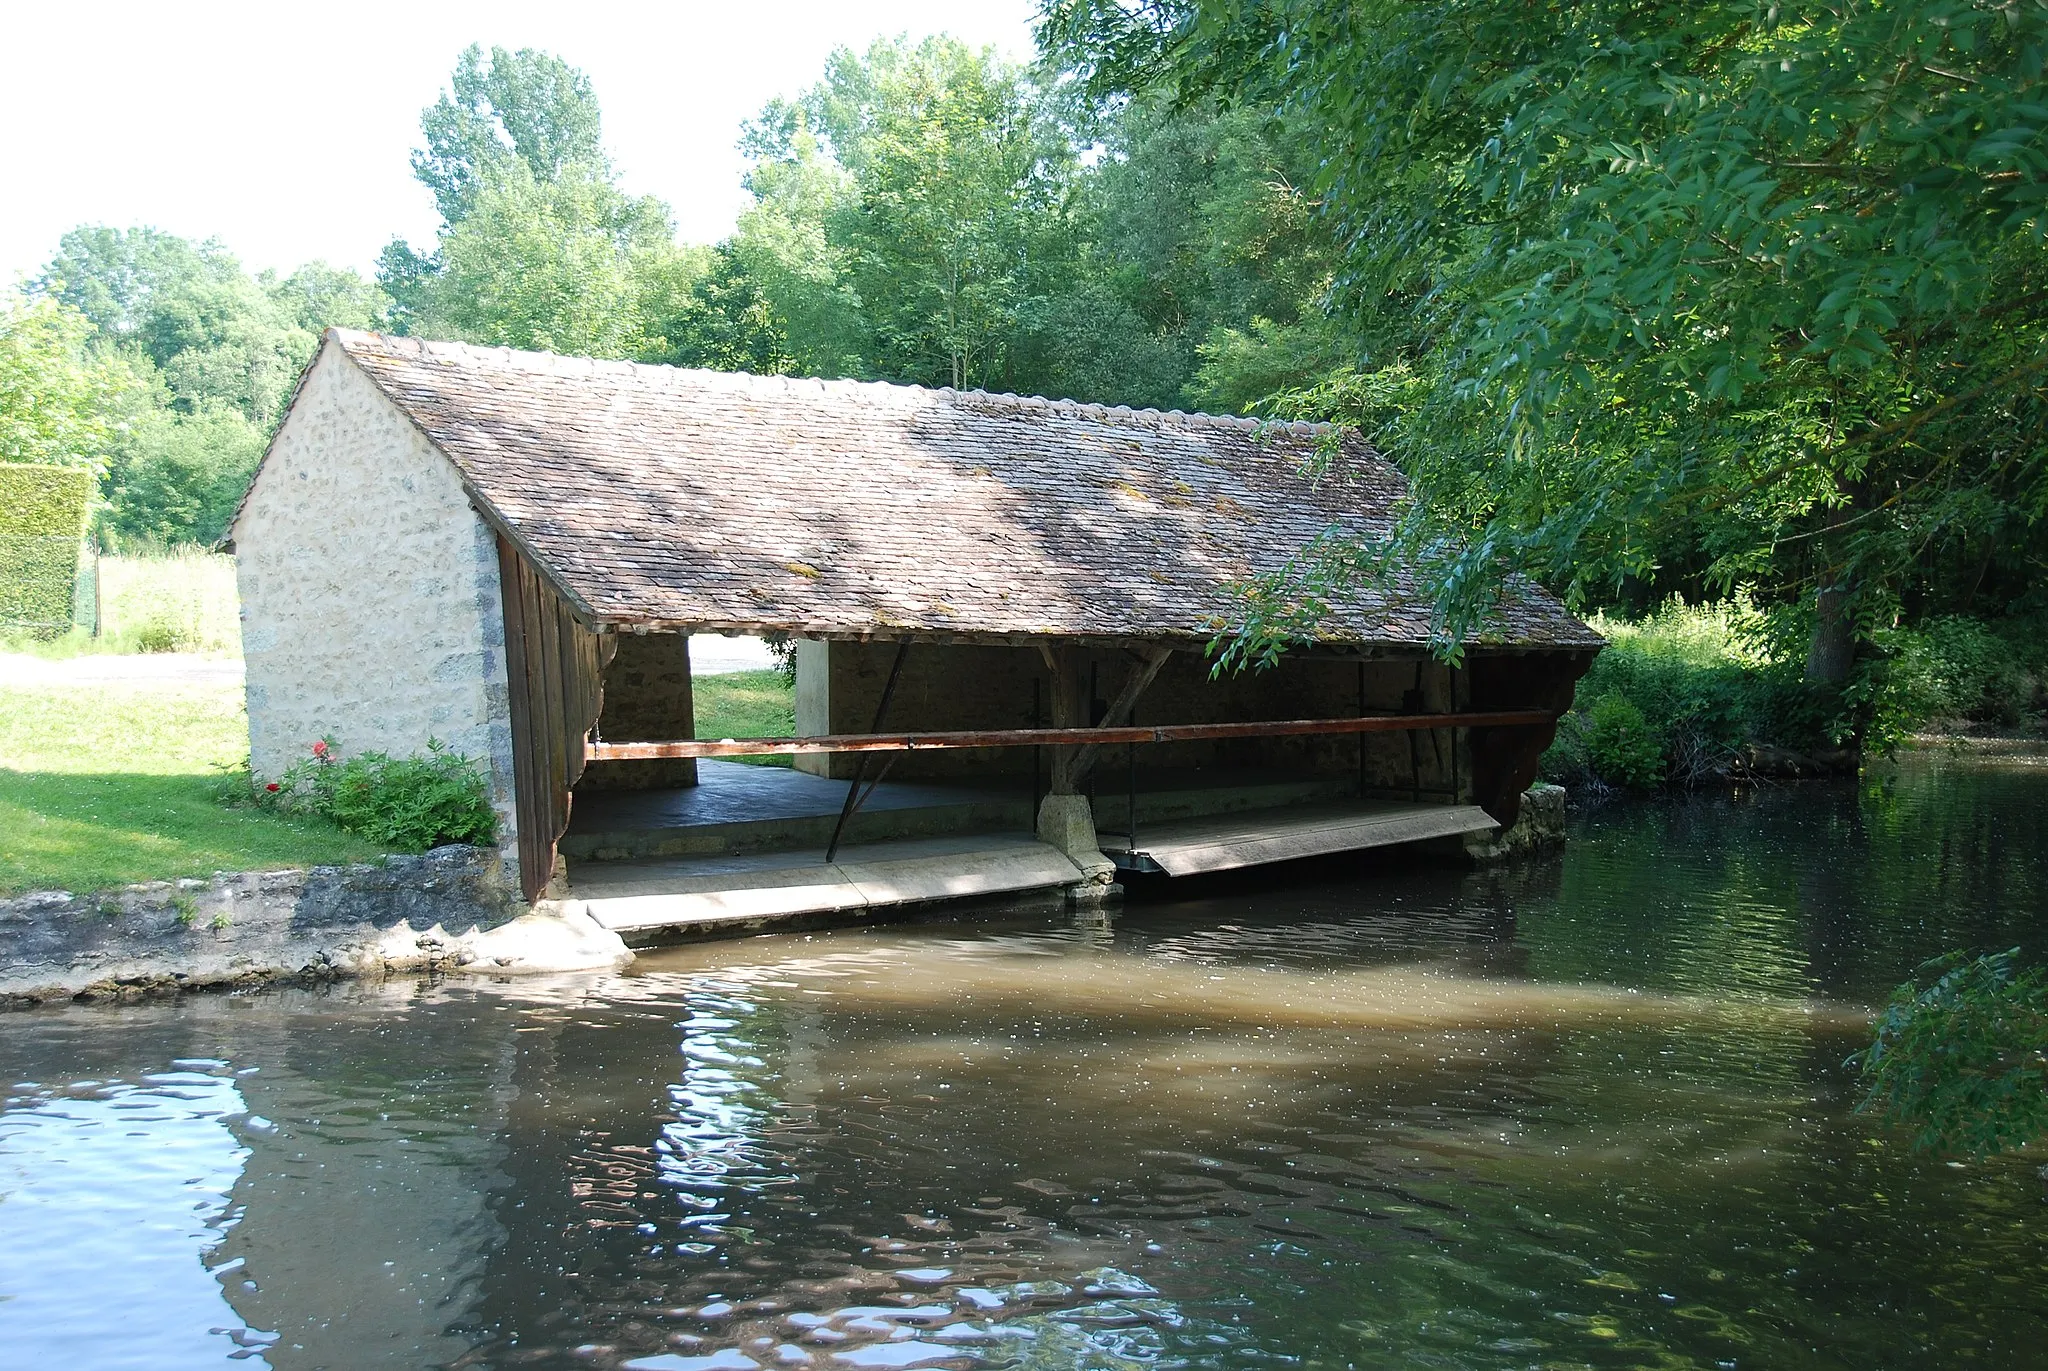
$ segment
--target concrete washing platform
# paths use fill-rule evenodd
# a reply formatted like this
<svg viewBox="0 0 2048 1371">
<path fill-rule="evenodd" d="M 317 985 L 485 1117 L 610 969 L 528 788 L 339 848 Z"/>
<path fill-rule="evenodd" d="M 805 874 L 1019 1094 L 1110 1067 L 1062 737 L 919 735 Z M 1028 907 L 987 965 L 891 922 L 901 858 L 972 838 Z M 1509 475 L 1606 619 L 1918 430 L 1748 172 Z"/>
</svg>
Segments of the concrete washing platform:
<svg viewBox="0 0 2048 1371">
<path fill-rule="evenodd" d="M 698 763 L 699 785 L 680 789 L 578 792 L 559 852 L 573 862 L 607 862 L 658 857 L 722 857 L 740 853 L 822 848 L 828 843 L 847 793 L 847 783 L 782 768 L 704 759 Z M 849 843 L 981 831 L 1030 832 L 1030 798 L 1019 785 L 1013 794 L 991 788 L 888 782 L 878 786 L 848 827 Z"/>
<path fill-rule="evenodd" d="M 1122 871 L 1186 876 L 1314 856 L 1494 831 L 1497 823 L 1479 807 L 1397 802 L 1355 802 L 1247 811 L 1140 828 L 1135 844 L 1125 835 L 1103 834 L 1103 853 Z"/>
<path fill-rule="evenodd" d="M 992 788 L 886 782 L 865 802 L 831 863 L 824 853 L 847 793 L 847 783 L 784 769 L 705 761 L 694 789 L 579 793 L 561 853 L 568 859 L 568 902 L 632 945 L 887 917 L 913 907 L 954 902 L 1100 896 L 1111 870 L 1188 875 L 1317 855 L 1493 832 L 1495 823 L 1478 808 L 1437 803 L 1357 800 L 1352 781 L 1251 774 L 1142 775 L 1135 796 L 1137 844 L 1118 831 L 1132 828 L 1132 796 L 1105 785 L 1095 804 L 1095 832 L 1071 851 L 1034 837 L 1030 796 Z"/>
<path fill-rule="evenodd" d="M 847 791 L 847 783 L 782 768 L 703 759 L 698 765 L 699 784 L 691 788 L 577 793 L 560 854 L 578 864 L 659 857 L 722 857 L 743 853 L 822 848 L 829 842 Z M 850 844 L 963 834 L 1032 834 L 1036 799 L 1022 783 L 1004 788 L 884 781 L 849 823 L 844 840 Z M 1229 812 L 1344 800 L 1355 794 L 1355 784 L 1343 779 L 1307 779 L 1270 773 L 1141 773 L 1136 820 L 1145 833 L 1157 824 Z M 1096 806 L 1097 824 L 1111 830 L 1129 826 L 1129 805 L 1118 774 L 1106 774 Z"/>
<path fill-rule="evenodd" d="M 598 923 L 632 945 L 714 934 L 724 935 L 818 921 L 856 921 L 873 913 L 922 904 L 1058 893 L 1083 883 L 1083 872 L 1058 849 L 1025 837 L 967 835 L 845 846 L 829 864 L 822 848 L 706 859 L 659 858 L 591 863 L 572 869 L 571 896 Z"/>
</svg>

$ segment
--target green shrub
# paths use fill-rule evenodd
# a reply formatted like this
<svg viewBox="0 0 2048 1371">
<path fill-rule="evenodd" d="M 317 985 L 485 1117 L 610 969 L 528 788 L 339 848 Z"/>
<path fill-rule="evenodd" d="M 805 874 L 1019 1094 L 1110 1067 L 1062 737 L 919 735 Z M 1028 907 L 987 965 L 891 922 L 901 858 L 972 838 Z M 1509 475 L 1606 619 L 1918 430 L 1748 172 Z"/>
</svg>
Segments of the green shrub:
<svg viewBox="0 0 2048 1371">
<path fill-rule="evenodd" d="M 0 463 L 0 627 L 60 633 L 71 627 L 83 534 L 94 485 L 92 472 L 82 467 L 30 464 Z"/>
<path fill-rule="evenodd" d="M 498 826 L 486 780 L 477 761 L 448 751 L 437 740 L 429 739 L 426 753 L 396 759 L 380 752 L 365 752 L 342 761 L 332 740 L 324 739 L 314 745 L 310 756 L 255 793 L 272 806 L 321 814 L 342 828 L 398 852 L 419 852 L 450 843 L 491 843 Z"/>
<path fill-rule="evenodd" d="M 1664 779 L 1664 751 L 1640 709 L 1623 694 L 1614 691 L 1599 697 L 1585 715 L 1584 737 L 1587 757 L 1594 773 L 1607 783 L 1640 790 L 1654 787 Z"/>
<path fill-rule="evenodd" d="M 1803 652 L 1778 638 L 1765 617 L 1743 602 L 1691 607 L 1675 600 L 1639 621 L 1594 616 L 1592 622 L 1610 641 L 1578 688 L 1580 707 L 1561 720 L 1557 740 L 1542 761 L 1545 776 L 1569 784 L 1595 779 L 1617 784 L 1641 785 L 1618 774 L 1647 775 L 1639 741 L 1610 705 L 1609 731 L 1629 739 L 1630 755 L 1614 740 L 1604 761 L 1594 754 L 1593 708 L 1613 696 L 1632 704 L 1656 746 L 1663 778 L 1684 786 L 1721 775 L 1745 747 L 1768 745 L 1812 754 L 1857 736 L 1868 751 L 1885 751 L 1914 732 L 1942 722 L 2015 725 L 2039 714 L 2045 652 L 2032 648 L 2019 624 L 1999 629 L 1975 620 L 1946 616 L 1916 628 L 1879 630 L 1846 687 L 1818 686 L 1803 679 Z"/>
<path fill-rule="evenodd" d="M 134 643 L 136 650 L 142 653 L 168 653 L 189 650 L 197 645 L 184 624 L 177 619 L 165 614 L 156 614 L 147 619 L 134 633 Z"/>
<path fill-rule="evenodd" d="M 1674 600 L 1639 622 L 1596 615 L 1592 622 L 1610 641 L 1578 688 L 1580 707 L 1562 719 L 1557 741 L 1543 759 L 1544 775 L 1568 784 L 1594 779 L 1641 787 L 1651 775 L 1683 786 L 1718 776 L 1746 745 L 1762 742 L 1803 749 L 1825 745 L 1839 706 L 1832 693 L 1817 691 L 1801 682 L 1797 665 L 1773 660 L 1761 617 L 1743 602 L 1691 607 Z M 1592 711 L 1611 697 L 1633 708 L 1633 716 L 1610 704 L 1601 729 L 1593 728 Z M 1605 761 L 1592 752 L 1597 732 Z"/>
<path fill-rule="evenodd" d="M 1944 616 L 1915 629 L 1894 629 L 1878 635 L 1877 646 L 1883 653 L 1883 679 L 1874 701 L 1886 733 L 1908 733 L 1935 723 L 1974 723 L 2014 726 L 2034 712 L 2040 686 L 2036 674 L 2028 668 L 2029 654 L 1982 622 L 1958 616 Z"/>
<path fill-rule="evenodd" d="M 1878 1025 L 1873 1043 L 1847 1062 L 1860 1073 L 1867 1092 L 1859 1107 L 1915 1129 L 1916 1148 L 1981 1156 L 2019 1147 L 2048 1134 L 2048 976 L 2038 969 L 2020 969 L 2017 949 L 1984 957 L 1955 952 L 1922 965 L 1912 981 L 1897 987 Z"/>
</svg>

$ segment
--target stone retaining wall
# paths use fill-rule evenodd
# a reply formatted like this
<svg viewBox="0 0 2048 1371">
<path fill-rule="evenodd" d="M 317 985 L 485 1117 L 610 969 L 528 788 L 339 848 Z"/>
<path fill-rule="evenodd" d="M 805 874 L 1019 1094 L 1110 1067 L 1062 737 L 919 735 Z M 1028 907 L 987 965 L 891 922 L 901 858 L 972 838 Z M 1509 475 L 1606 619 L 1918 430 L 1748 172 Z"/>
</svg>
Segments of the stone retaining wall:
<svg viewBox="0 0 2048 1371">
<path fill-rule="evenodd" d="M 91 895 L 43 891 L 0 901 L 0 1005 L 22 1005 L 58 999 L 134 996 L 154 991 L 250 984 L 290 977 L 331 978 L 438 969 L 507 973 L 590 969 L 620 965 L 632 958 L 621 941 L 573 908 L 529 908 L 508 894 L 499 853 L 490 849 L 451 845 L 420 856 L 395 856 L 371 865 L 215 875 L 213 879 L 157 882 Z"/>
<path fill-rule="evenodd" d="M 1463 842 L 1468 857 L 1483 863 L 1500 861 L 1552 850 L 1564 845 L 1567 791 L 1556 785 L 1538 781 L 1524 793 L 1516 823 L 1509 830 L 1470 835 Z"/>
</svg>

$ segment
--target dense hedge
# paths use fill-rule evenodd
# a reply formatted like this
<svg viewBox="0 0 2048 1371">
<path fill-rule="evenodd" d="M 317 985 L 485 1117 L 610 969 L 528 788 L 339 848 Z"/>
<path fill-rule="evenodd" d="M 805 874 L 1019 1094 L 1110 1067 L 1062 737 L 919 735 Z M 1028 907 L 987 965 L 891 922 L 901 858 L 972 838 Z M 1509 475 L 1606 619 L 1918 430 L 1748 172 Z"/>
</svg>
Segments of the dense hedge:
<svg viewBox="0 0 2048 1371">
<path fill-rule="evenodd" d="M 83 531 L 93 490 L 93 474 L 84 468 L 37 464 L 0 464 L 0 628 L 29 628 L 60 632 L 71 626 Z"/>
</svg>

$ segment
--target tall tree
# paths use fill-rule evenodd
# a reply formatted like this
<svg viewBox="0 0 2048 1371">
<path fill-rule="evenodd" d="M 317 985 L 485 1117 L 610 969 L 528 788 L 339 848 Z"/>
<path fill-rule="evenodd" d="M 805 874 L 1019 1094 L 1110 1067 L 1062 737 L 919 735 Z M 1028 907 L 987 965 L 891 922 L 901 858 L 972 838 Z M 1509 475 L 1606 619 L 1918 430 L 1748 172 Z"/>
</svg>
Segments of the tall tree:
<svg viewBox="0 0 2048 1371">
<path fill-rule="evenodd" d="M 1930 554 L 1981 548 L 2023 585 L 2039 569 L 2048 492 L 2042 380 L 2048 369 L 2048 265 L 2042 247 L 2048 108 L 2041 100 L 2048 8 L 1970 0 L 1903 0 L 1903 4 L 1594 3 L 1546 7 L 1496 0 L 1270 0 L 1227 6 L 1202 0 L 1053 0 L 1044 35 L 1107 91 L 1137 88 L 1224 98 L 1283 113 L 1317 140 L 1314 193 L 1342 251 L 1336 289 L 1365 337 L 1369 364 L 1283 398 L 1282 408 L 1363 422 L 1405 463 L 1420 495 L 1394 543 L 1370 549 L 1329 542 L 1254 608 L 1254 632 L 1302 633 L 1321 596 L 1394 551 L 1426 561 L 1446 646 L 1471 633 L 1506 574 L 1528 571 L 1586 599 L 1681 576 L 1706 589 L 1746 584 L 1805 613 L 1815 676 L 1841 679 L 1852 629 L 1884 620 L 1921 586 Z"/>
<path fill-rule="evenodd" d="M 321 266 L 324 283 L 316 289 L 308 276 L 288 290 L 272 279 L 255 279 L 217 242 L 196 243 L 146 227 L 122 231 L 95 225 L 65 233 L 54 256 L 32 288 L 77 309 L 93 324 L 97 341 L 120 350 L 164 379 L 173 405 L 188 413 L 213 402 L 232 406 L 262 427 L 272 423 L 298 370 L 311 355 L 321 308 L 332 307 L 342 274 Z M 349 275 L 364 307 L 372 301 L 366 283 Z M 363 312 L 359 306 L 346 311 L 350 323 Z"/>
<path fill-rule="evenodd" d="M 330 325 L 375 326 L 388 308 L 384 294 L 353 272 L 314 262 L 281 279 L 269 272 L 252 278 L 218 242 L 195 243 L 155 229 L 88 226 L 68 232 L 33 288 L 74 336 L 67 345 L 111 385 L 93 393 L 94 459 L 103 469 L 101 533 L 112 541 L 210 542 L 218 537 L 253 468 L 296 375 L 312 356 L 320 331 Z"/>
<path fill-rule="evenodd" d="M 600 111 L 588 76 L 552 54 L 531 49 L 492 48 L 487 59 L 480 46 L 473 44 L 459 55 L 448 90 L 421 116 L 425 147 L 412 153 L 414 175 L 432 192 L 445 224 L 453 227 L 467 216 L 485 185 L 512 160 L 521 162 L 537 183 L 551 183 L 572 166 L 602 177 L 609 173 L 602 147 Z"/>
<path fill-rule="evenodd" d="M 434 252 L 425 255 L 395 240 L 380 259 L 380 281 L 394 301 L 394 322 L 421 335 L 601 357 L 659 356 L 668 348 L 662 327 L 707 264 L 703 254 L 677 251 L 666 206 L 654 198 L 624 195 L 602 150 L 600 112 L 587 77 L 548 53 L 493 49 L 488 62 L 474 45 L 460 57 L 448 91 L 421 115 L 426 147 L 413 155 L 415 175 L 435 196 L 445 221 Z"/>
<path fill-rule="evenodd" d="M 1026 300 L 1045 294 L 1072 258 L 1072 228 L 1067 210 L 1075 169 L 1074 149 L 1044 92 L 1020 69 L 950 38 L 935 37 L 913 45 L 902 39 L 878 42 L 862 55 L 843 48 L 829 59 L 824 80 L 794 101 L 776 101 L 749 128 L 741 146 L 757 157 L 753 181 L 769 207 L 780 184 L 803 173 L 804 139 L 815 134 L 849 178 L 849 189 L 821 222 L 837 282 L 859 300 L 866 338 L 861 357 L 872 374 L 939 385 L 1013 385 L 1012 346 Z"/>
</svg>

